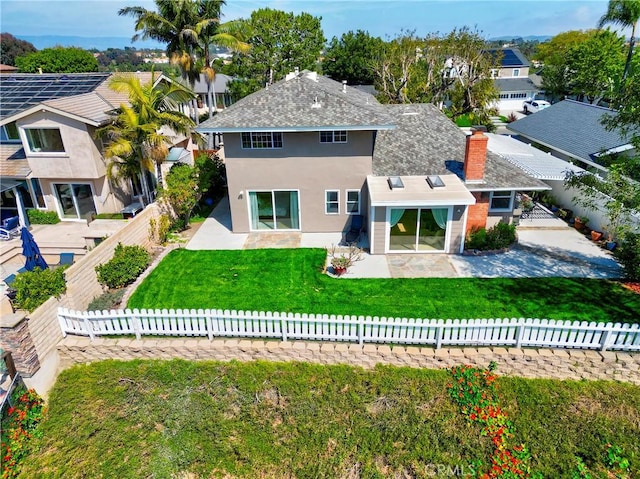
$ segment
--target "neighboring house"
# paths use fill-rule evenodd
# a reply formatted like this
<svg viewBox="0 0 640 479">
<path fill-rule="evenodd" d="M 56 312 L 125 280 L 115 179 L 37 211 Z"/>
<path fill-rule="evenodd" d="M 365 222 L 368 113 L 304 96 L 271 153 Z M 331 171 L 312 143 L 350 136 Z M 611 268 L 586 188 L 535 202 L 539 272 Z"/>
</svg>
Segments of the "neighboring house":
<svg viewBox="0 0 640 479">
<path fill-rule="evenodd" d="M 126 95 L 115 92 L 108 87 L 109 73 L 89 73 L 83 74 L 3 75 L 0 79 L 0 173 L 2 173 L 1 194 L 2 218 L 20 214 L 23 224 L 27 223 L 23 209 L 34 208 L 56 211 L 62 220 L 82 220 L 93 214 L 118 212 L 125 206 L 140 199 L 140 181 L 118 184 L 107 179 L 108 160 L 102 154 L 102 141 L 96 137 L 96 130 L 110 121 L 112 111 L 127 101 Z M 188 140 L 182 137 L 172 139 L 177 146 L 188 147 Z M 151 81 L 151 72 L 137 74 L 143 83 Z M 161 75 L 155 81 L 171 81 Z"/>
<path fill-rule="evenodd" d="M 211 86 L 211 102 L 208 101 L 207 95 L 209 91 L 207 79 L 205 74 L 201 74 L 199 79 L 194 83 L 193 87 L 187 82 L 183 80 L 183 83 L 193 89 L 197 96 L 197 106 L 199 115 L 208 114 L 209 108 L 209 104 L 211 103 L 213 111 L 220 111 L 232 104 L 232 100 L 231 95 L 228 89 L 228 85 L 234 78 L 217 72 Z"/>
<path fill-rule="evenodd" d="M 501 60 L 501 64 L 500 68 L 492 70 L 492 78 L 494 78 L 494 84 L 499 92 L 499 101 L 494 105 L 500 112 L 505 113 L 522 110 L 522 104 L 525 100 L 535 98 L 541 89 L 529 78 L 529 71 L 530 65 L 528 61 L 517 47 L 506 47 L 501 49 L 491 50 L 495 55 L 500 55 Z"/>
<path fill-rule="evenodd" d="M 599 157 L 605 154 L 633 154 L 635 150 L 630 143 L 630 138 L 622 136 L 619 131 L 607 131 L 601 123 L 603 116 L 617 114 L 614 110 L 572 100 L 563 100 L 537 113 L 508 124 L 507 128 L 521 140 L 533 144 L 549 151 L 556 157 L 573 162 L 584 168 L 591 167 L 606 171 L 605 167 L 600 164 Z"/>
<path fill-rule="evenodd" d="M 382 105 L 371 95 L 311 72 L 290 73 L 285 79 L 242 99 L 196 129 L 202 133 L 222 133 L 233 233 L 273 231 L 338 232 L 348 230 L 352 215 L 364 215 L 371 254 L 406 252 L 435 252 L 458 253 L 463 250 L 465 233 L 474 227 L 490 226 L 501 219 L 512 221 L 515 191 L 549 189 L 547 185 L 530 177 L 505 160 L 487 150 L 487 137 L 480 132 L 468 137 L 432 104 Z"/>
</svg>

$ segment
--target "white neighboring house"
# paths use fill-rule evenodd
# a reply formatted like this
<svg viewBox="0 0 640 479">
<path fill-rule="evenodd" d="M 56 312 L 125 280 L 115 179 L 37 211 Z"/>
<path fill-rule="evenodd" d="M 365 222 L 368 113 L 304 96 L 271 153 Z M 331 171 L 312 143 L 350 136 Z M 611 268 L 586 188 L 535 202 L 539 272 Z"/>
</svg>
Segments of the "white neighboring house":
<svg viewBox="0 0 640 479">
<path fill-rule="evenodd" d="M 492 71 L 492 76 L 494 79 L 494 84 L 499 91 L 499 100 L 494 106 L 502 114 L 507 115 L 513 112 L 522 110 L 523 101 L 534 99 L 540 90 L 529 77 L 529 73 L 530 63 L 524 56 L 517 47 L 506 47 L 501 49 L 492 50 L 496 55 L 501 54 L 501 67 Z"/>
</svg>

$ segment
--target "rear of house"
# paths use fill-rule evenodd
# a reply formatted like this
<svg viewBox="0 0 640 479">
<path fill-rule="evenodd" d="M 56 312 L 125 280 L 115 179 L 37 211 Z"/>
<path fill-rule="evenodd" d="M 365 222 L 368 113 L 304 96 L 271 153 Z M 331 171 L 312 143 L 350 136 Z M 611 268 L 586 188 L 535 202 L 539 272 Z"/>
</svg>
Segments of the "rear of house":
<svg viewBox="0 0 640 479">
<path fill-rule="evenodd" d="M 328 232 L 347 231 L 354 215 L 364 216 L 371 254 L 384 254 L 389 252 L 458 253 L 463 250 L 465 233 L 471 228 L 489 226 L 501 219 L 512 221 L 515 190 L 548 188 L 486 150 L 486 137 L 480 133 L 469 138 L 433 105 L 381 105 L 371 95 L 310 72 L 295 72 L 285 79 L 241 100 L 198 127 L 200 133 L 222 133 L 233 233 L 280 231 Z"/>
</svg>

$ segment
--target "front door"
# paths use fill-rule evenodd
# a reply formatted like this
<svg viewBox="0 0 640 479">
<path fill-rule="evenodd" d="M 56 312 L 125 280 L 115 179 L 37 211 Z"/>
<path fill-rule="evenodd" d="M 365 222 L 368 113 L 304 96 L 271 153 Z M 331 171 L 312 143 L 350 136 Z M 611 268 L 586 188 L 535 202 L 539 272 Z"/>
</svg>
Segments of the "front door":
<svg viewBox="0 0 640 479">
<path fill-rule="evenodd" d="M 249 191 L 249 202 L 251 225 L 251 230 L 299 230 L 300 226 L 299 215 L 299 202 L 298 191 Z"/>
</svg>

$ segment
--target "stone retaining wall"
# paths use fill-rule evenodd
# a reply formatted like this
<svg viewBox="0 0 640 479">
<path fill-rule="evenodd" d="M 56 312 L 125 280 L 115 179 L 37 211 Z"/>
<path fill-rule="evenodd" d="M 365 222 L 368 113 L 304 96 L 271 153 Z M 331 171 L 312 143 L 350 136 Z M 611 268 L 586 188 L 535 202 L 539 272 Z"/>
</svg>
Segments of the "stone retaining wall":
<svg viewBox="0 0 640 479">
<path fill-rule="evenodd" d="M 149 220 L 160 216 L 161 212 L 157 204 L 152 204 L 130 221 L 126 226 L 103 241 L 95 248 L 81 257 L 65 271 L 67 292 L 59 298 L 51 298 L 31 313 L 19 311 L 20 315 L 27 317 L 22 322 L 12 321 L 3 312 L 0 327 L 0 348 L 12 352 L 17 370 L 25 377 L 30 377 L 40 369 L 40 361 L 56 348 L 58 343 L 63 337 L 57 318 L 57 311 L 59 306 L 79 310 L 85 310 L 90 302 L 104 291 L 97 279 L 95 267 L 110 260 L 118 243 L 126 245 L 139 245 L 149 249 L 154 245 L 149 237 Z"/>
<path fill-rule="evenodd" d="M 495 347 L 491 348 L 465 348 L 437 349 L 422 347 L 409 347 L 367 344 L 363 345 L 331 342 L 273 341 L 222 339 L 211 341 L 207 339 L 112 339 L 98 338 L 92 342 L 89 338 L 69 336 L 57 345 L 63 369 L 77 363 L 84 363 L 109 359 L 125 360 L 140 359 L 170 359 L 179 358 L 187 360 L 247 361 L 258 360 L 283 361 L 301 361 L 325 364 L 346 364 L 370 368 L 379 363 L 400 366 L 439 369 L 461 364 L 468 364 L 485 367 L 492 361 L 497 362 L 499 374 L 534 378 L 569 379 L 605 379 L 622 381 L 640 385 L 640 354 L 575 350 L 525 349 Z"/>
</svg>

